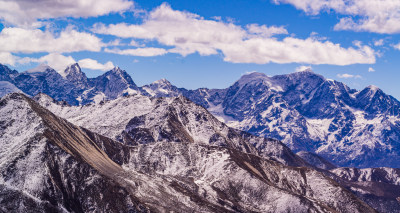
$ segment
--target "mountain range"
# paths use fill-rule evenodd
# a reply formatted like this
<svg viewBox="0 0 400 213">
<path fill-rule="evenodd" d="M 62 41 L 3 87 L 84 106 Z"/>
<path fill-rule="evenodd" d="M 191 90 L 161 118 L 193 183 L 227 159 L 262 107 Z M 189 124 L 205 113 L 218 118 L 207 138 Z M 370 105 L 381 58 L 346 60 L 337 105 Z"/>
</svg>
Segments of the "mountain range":
<svg viewBox="0 0 400 213">
<path fill-rule="evenodd" d="M 15 88 L 32 97 L 40 93 L 44 93 L 59 101 L 65 101 L 70 105 L 82 105 L 110 100 L 126 95 L 139 94 L 150 97 L 174 97 L 183 96 L 206 109 L 212 114 L 230 127 L 248 132 L 258 136 L 280 140 L 295 152 L 304 151 L 317 154 L 340 166 L 365 168 L 378 167 L 391 167 L 398 168 L 400 164 L 400 119 L 399 114 L 400 102 L 375 86 L 370 86 L 360 91 L 355 90 L 340 82 L 328 79 L 309 70 L 289 74 L 270 77 L 262 73 L 249 73 L 244 75 L 232 85 L 225 89 L 212 89 L 202 88 L 194 90 L 178 88 L 165 79 L 162 79 L 141 87 L 137 86 L 127 72 L 117 67 L 96 78 L 87 78 L 80 68 L 78 64 L 72 64 L 64 72 L 59 73 L 47 66 L 42 65 L 34 69 L 20 73 L 5 66 L 0 66 L 0 80 L 15 85 Z"/>
<path fill-rule="evenodd" d="M 386 159 L 388 164 L 396 165 L 397 150 L 390 149 L 392 155 L 372 156 L 389 151 L 375 145 L 376 152 L 371 154 L 361 149 L 354 155 L 357 146 L 366 146 L 365 135 L 390 145 L 382 135 L 386 134 L 396 146 L 397 110 L 398 102 L 374 86 L 361 91 L 352 90 L 342 83 L 326 79 L 310 70 L 286 75 L 270 77 L 260 73 L 245 74 L 228 89 L 206 89 L 188 90 L 176 87 L 164 79 L 142 87 L 137 87 L 125 71 L 116 68 L 96 78 L 87 78 L 76 63 L 60 73 L 44 65 L 37 68 L 20 73 L 5 66 L 0 66 L 0 80 L 5 86 L 4 93 L 17 92 L 4 96 L 0 101 L 0 210 L 6 212 L 24 211 L 45 212 L 282 212 L 400 212 L 400 169 L 384 167 L 365 168 L 379 163 L 379 159 Z M 346 128 L 350 129 L 345 137 L 360 137 L 353 146 L 340 140 L 338 134 L 344 132 Z M 359 168 L 342 167 L 345 159 L 335 160 L 340 157 L 360 160 Z M 348 149 L 326 155 L 324 148 L 331 146 Z M 389 124 L 375 122 L 380 119 L 393 123 L 385 134 L 377 132 Z M 361 131 L 365 123 L 371 126 L 365 132 Z M 318 140 L 322 133 L 326 134 L 325 141 Z M 318 124 L 323 124 L 328 132 L 323 132 Z M 356 165 L 354 160 L 348 165 Z"/>
</svg>

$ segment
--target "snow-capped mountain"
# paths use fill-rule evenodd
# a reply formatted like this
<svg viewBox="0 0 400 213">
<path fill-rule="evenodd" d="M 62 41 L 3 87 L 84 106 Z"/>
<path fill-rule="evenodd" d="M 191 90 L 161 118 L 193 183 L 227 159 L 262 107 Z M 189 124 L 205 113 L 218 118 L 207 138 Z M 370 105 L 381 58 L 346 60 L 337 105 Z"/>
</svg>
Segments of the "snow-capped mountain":
<svg viewBox="0 0 400 213">
<path fill-rule="evenodd" d="M 128 74 L 123 70 L 117 67 L 95 78 L 88 78 L 77 63 L 75 63 L 67 67 L 63 72 L 59 72 L 46 65 L 42 64 L 35 68 L 20 73 L 11 70 L 7 67 L 3 65 L 0 66 L 0 80 L 9 82 L 15 85 L 22 91 L 30 96 L 34 96 L 40 93 L 44 93 L 49 95 L 59 101 L 65 101 L 72 105 L 80 105 L 95 102 L 99 102 L 105 100 L 114 99 L 123 95 L 140 93 L 140 89 L 136 85 Z"/>
<path fill-rule="evenodd" d="M 244 75 L 229 88 L 221 90 L 210 89 L 187 90 L 181 89 L 181 94 L 206 108 L 214 115 L 229 126 L 236 128 L 264 137 L 275 138 L 282 141 L 294 151 L 306 151 L 319 154 L 340 166 L 373 167 L 385 166 L 390 167 L 398 167 L 400 163 L 400 118 L 399 114 L 400 104 L 396 99 L 386 94 L 375 86 L 370 86 L 361 91 L 351 89 L 343 83 L 328 79 L 309 70 L 270 77 L 260 73 L 252 73 Z"/>
<path fill-rule="evenodd" d="M 145 91 L 145 94 L 147 94 L 153 97 L 172 97 L 181 95 L 181 90 L 183 89 L 180 89 L 170 83 L 168 80 L 164 79 L 160 79 L 148 85 L 141 87 L 141 89 Z"/>
<path fill-rule="evenodd" d="M 171 212 L 284 212 L 292 211 L 301 212 L 317 212 L 376 212 L 372 208 L 322 173 L 310 168 L 297 168 L 285 166 L 278 162 L 230 148 L 192 142 L 162 142 L 128 146 L 70 123 L 66 120 L 58 117 L 26 96 L 16 93 L 3 97 L 0 101 L 0 177 L 0 202 L 2 211 L 10 212 L 26 210 L 40 212 L 46 211 L 59 212 L 146 212 L 150 211 Z M 65 108 L 64 112 L 68 114 L 70 108 Z"/>
</svg>

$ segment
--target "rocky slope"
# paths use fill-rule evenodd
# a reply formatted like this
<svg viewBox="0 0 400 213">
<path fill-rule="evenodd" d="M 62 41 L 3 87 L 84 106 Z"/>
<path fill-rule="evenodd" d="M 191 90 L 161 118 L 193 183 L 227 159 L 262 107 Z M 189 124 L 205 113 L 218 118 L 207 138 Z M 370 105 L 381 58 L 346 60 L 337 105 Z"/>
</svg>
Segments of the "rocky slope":
<svg viewBox="0 0 400 213">
<path fill-rule="evenodd" d="M 296 168 L 285 166 L 280 163 L 233 149 L 191 142 L 169 143 L 162 142 L 128 146 L 74 125 L 50 112 L 26 96 L 19 94 L 10 94 L 0 100 L 0 142 L 1 146 L 0 153 L 0 204 L 1 211 L 93 212 L 97 211 L 116 212 L 178 211 L 183 212 L 284 212 L 292 211 L 301 212 L 376 212 L 371 208 L 324 174 L 310 168 Z"/>
</svg>

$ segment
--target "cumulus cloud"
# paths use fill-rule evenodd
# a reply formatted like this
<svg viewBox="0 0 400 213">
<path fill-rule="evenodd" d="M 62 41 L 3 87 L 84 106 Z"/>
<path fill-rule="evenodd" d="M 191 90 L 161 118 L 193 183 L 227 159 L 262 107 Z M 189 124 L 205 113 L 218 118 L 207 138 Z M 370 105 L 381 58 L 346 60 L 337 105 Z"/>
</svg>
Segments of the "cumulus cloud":
<svg viewBox="0 0 400 213">
<path fill-rule="evenodd" d="M 104 51 L 109 53 L 113 53 L 123 55 L 142 56 L 142 57 L 159 56 L 168 53 L 168 51 L 162 48 L 158 48 L 149 47 L 147 48 L 126 49 L 123 49 L 123 50 L 115 48 L 116 49 L 110 49 L 106 48 Z"/>
<path fill-rule="evenodd" d="M 344 73 L 346 74 L 338 74 L 337 77 L 341 78 L 350 79 L 348 78 L 353 78 L 358 79 L 363 77 L 359 75 L 355 75 Z"/>
<path fill-rule="evenodd" d="M 43 31 L 39 29 L 29 29 L 17 28 L 11 27 L 13 28 L 4 28 L 0 33 L 0 51 L 4 52 L 21 53 L 27 53 L 48 52 L 67 53 L 87 50 L 88 51 L 100 51 L 104 45 L 100 39 L 94 35 L 89 33 L 81 32 L 68 28 L 61 32 L 57 36 L 48 31 Z"/>
<path fill-rule="evenodd" d="M 277 63 L 288 63 L 327 64 L 344 65 L 360 63 L 375 63 L 375 54 L 374 50 L 367 46 L 360 46 L 345 48 L 340 45 L 328 41 L 324 41 L 311 37 L 307 39 L 300 39 L 289 37 L 279 40 L 272 35 L 287 34 L 287 30 L 282 27 L 268 27 L 264 25 L 248 25 L 244 28 L 238 25 L 217 20 L 207 20 L 193 13 L 179 11 L 171 9 L 168 4 L 162 4 L 161 6 L 150 12 L 148 16 L 142 23 L 137 25 L 123 23 L 106 25 L 102 24 L 97 24 L 93 26 L 93 31 L 100 34 L 105 34 L 112 35 L 123 38 L 154 40 L 163 45 L 173 47 L 167 51 L 185 56 L 189 54 L 197 53 L 201 55 L 211 55 L 222 53 L 225 61 L 236 63 L 254 63 L 263 64 L 272 62 Z M 109 52 L 120 54 L 139 55 L 137 53 L 141 48 L 129 50 L 106 50 Z M 158 55 L 165 54 L 167 50 L 158 50 Z"/>
<path fill-rule="evenodd" d="M 375 72 L 375 69 L 371 67 L 369 67 L 368 70 L 368 72 Z"/>
<path fill-rule="evenodd" d="M 286 3 L 294 5 L 298 9 L 302 10 L 311 15 L 316 15 L 324 11 L 328 12 L 332 10 L 339 14 L 347 16 L 340 19 L 339 23 L 335 24 L 334 30 L 342 30 L 365 31 L 379 33 L 400 33 L 400 25 L 398 24 L 400 21 L 400 1 L 392 0 L 317 0 L 274 0 L 275 3 Z"/>
<path fill-rule="evenodd" d="M 19 58 L 20 57 L 15 56 L 8 52 L 0 52 L 0 63 L 2 64 L 6 64 L 14 66 L 17 62 Z"/>
<path fill-rule="evenodd" d="M 33 0 L 0 0 L 0 17 L 5 23 L 17 26 L 23 26 L 27 27 L 38 26 L 40 25 L 40 20 L 53 18 L 68 17 L 94 17 L 108 14 L 114 12 L 121 12 L 133 8 L 134 4 L 132 1 L 124 0 L 59 0 L 55 1 L 47 0 Z"/>
<path fill-rule="evenodd" d="M 102 64 L 97 61 L 93 59 L 87 58 L 83 59 L 78 61 L 78 62 L 81 68 L 83 68 L 95 70 L 100 70 L 104 71 L 111 70 L 114 66 L 114 64 L 110 61 L 109 61 L 104 64 Z"/>
</svg>

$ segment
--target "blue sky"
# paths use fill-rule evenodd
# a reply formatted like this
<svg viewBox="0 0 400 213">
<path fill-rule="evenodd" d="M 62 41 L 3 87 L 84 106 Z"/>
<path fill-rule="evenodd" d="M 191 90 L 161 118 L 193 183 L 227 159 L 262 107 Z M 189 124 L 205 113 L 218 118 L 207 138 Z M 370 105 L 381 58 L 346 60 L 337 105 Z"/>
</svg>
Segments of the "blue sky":
<svg viewBox="0 0 400 213">
<path fill-rule="evenodd" d="M 381 88 L 387 93 L 400 99 L 399 70 L 400 60 L 400 3 L 388 0 L 377 1 L 361 0 L 356 1 L 328 0 L 283 0 L 187 1 L 181 0 L 177 1 L 75 0 L 52 2 L 37 0 L 34 5 L 30 0 L 13 1 L 0 0 L 0 4 L 7 6 L 0 8 L 0 62 L 20 71 L 32 68 L 41 63 L 46 63 L 61 72 L 69 63 L 78 62 L 89 77 L 95 77 L 115 66 L 119 66 L 127 71 L 138 85 L 147 84 L 164 77 L 177 86 L 192 89 L 201 87 L 218 88 L 226 88 L 246 72 L 255 71 L 273 75 L 290 73 L 310 65 L 314 71 L 328 78 L 344 82 L 352 88 L 361 89 L 372 84 Z"/>
</svg>

